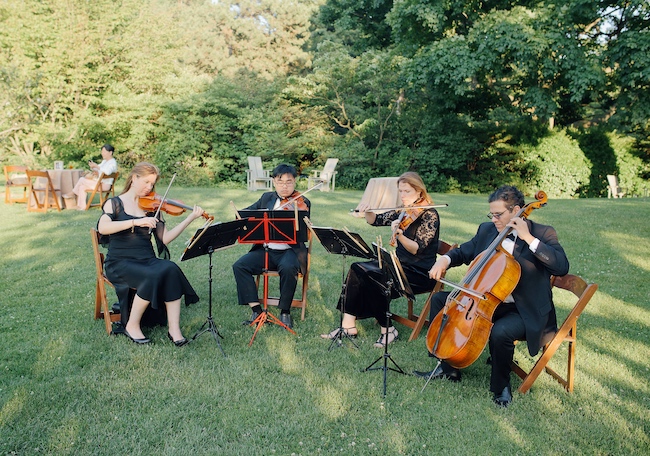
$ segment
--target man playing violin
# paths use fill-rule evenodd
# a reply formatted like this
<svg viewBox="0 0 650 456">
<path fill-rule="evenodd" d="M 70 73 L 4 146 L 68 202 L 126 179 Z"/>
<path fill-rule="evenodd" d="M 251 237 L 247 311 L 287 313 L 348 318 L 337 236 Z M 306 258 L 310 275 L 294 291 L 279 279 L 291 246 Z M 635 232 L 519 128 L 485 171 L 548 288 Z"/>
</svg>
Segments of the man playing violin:
<svg viewBox="0 0 650 456">
<path fill-rule="evenodd" d="M 306 272 L 307 247 L 301 241 L 295 244 L 275 243 L 266 244 L 268 251 L 269 269 L 278 270 L 280 278 L 280 296 L 278 306 L 280 310 L 280 322 L 292 329 L 292 320 L 290 312 L 292 302 L 297 283 L 297 276 L 300 271 Z M 237 286 L 238 299 L 239 305 L 248 305 L 252 311 L 251 319 L 243 322 L 244 325 L 251 324 L 263 312 L 258 295 L 258 290 L 253 276 L 261 274 L 265 264 L 265 250 L 263 244 L 254 244 L 250 251 L 235 262 L 232 266 Z M 309 200 L 295 191 L 297 172 L 294 166 L 286 164 L 280 164 L 272 171 L 273 183 L 276 191 L 264 193 L 258 201 L 243 210 L 283 209 L 294 210 L 294 203 L 299 210 L 305 210 L 309 212 L 311 204 Z"/>
<path fill-rule="evenodd" d="M 535 356 L 541 347 L 552 338 L 557 329 L 556 315 L 552 297 L 550 275 L 563 276 L 569 272 L 569 262 L 553 227 L 536 223 L 516 216 L 520 209 L 524 207 L 524 196 L 515 186 L 502 186 L 489 196 L 490 222 L 481 223 L 474 238 L 439 258 L 428 273 L 431 278 L 438 280 L 448 268 L 470 263 L 491 244 L 499 234 L 508 227 L 513 228 L 514 239 L 505 238 L 501 243 L 502 248 L 512 254 L 521 267 L 520 279 L 512 294 L 497 306 L 492 319 L 493 324 L 488 341 L 491 364 L 490 389 L 493 394 L 493 400 L 497 405 L 507 407 L 512 401 L 510 374 L 516 340 L 526 340 L 530 355 Z M 461 371 L 442 361 L 434 371 L 424 372 L 414 371 L 415 376 L 435 379 L 439 378 L 460 381 Z M 431 301 L 430 322 L 443 309 L 449 292 L 435 293 Z"/>
<path fill-rule="evenodd" d="M 428 271 L 435 261 L 437 253 L 439 236 L 439 215 L 434 208 L 421 209 L 417 207 L 431 205 L 432 201 L 420 176 L 414 172 L 406 172 L 399 177 L 397 182 L 400 198 L 404 206 L 403 210 L 392 210 L 379 214 L 369 211 L 367 204 L 358 208 L 360 212 L 365 212 L 366 222 L 374 226 L 392 226 L 391 244 L 396 245 L 396 253 L 408 282 L 415 293 L 424 293 L 433 289 L 436 282 L 428 277 Z M 378 349 L 398 338 L 398 331 L 392 326 L 387 326 L 386 317 L 390 300 L 399 296 L 399 292 L 393 287 L 387 291 L 382 271 L 377 260 L 366 262 L 358 262 L 351 265 L 337 308 L 343 312 L 342 329 L 348 337 L 357 337 L 356 320 L 374 317 L 381 327 L 381 334 L 375 345 Z M 320 335 L 325 339 L 335 339 L 340 329 L 336 329 L 330 333 Z"/>
</svg>

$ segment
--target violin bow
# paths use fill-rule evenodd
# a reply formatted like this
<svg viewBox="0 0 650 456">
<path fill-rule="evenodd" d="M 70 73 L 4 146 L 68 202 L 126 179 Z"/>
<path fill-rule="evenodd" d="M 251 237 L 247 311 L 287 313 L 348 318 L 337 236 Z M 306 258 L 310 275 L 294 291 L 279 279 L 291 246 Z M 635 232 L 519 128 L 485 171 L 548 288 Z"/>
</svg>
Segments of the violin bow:
<svg viewBox="0 0 650 456">
<path fill-rule="evenodd" d="M 230 204 L 233 209 L 235 213 L 235 216 L 237 220 L 241 219 L 241 217 L 233 201 L 231 199 Z"/>
<path fill-rule="evenodd" d="M 298 198 L 303 196 L 307 193 L 323 185 L 324 183 L 325 182 L 321 182 L 308 189 L 304 192 L 303 193 L 299 193 L 296 197 L 292 198 L 285 203 L 281 205 L 276 209 L 274 210 L 281 210 L 281 209 L 297 200 Z"/>
<path fill-rule="evenodd" d="M 364 212 L 387 211 L 395 210 L 416 209 L 426 209 L 433 208 L 448 207 L 448 204 L 444 203 L 445 204 L 437 204 L 421 206 L 415 206 L 411 207 L 407 206 L 392 207 L 386 208 L 376 208 L 368 209 Z M 357 209 L 351 209 L 350 212 L 355 212 L 357 213 L 362 212 Z"/>
<path fill-rule="evenodd" d="M 168 193 L 176 176 L 176 173 L 174 173 L 166 190 L 161 201 L 159 206 L 154 215 L 154 218 L 158 218 L 161 208 L 164 203 Z M 153 228 L 149 229 L 149 233 L 150 235 L 153 229 Z"/>
</svg>

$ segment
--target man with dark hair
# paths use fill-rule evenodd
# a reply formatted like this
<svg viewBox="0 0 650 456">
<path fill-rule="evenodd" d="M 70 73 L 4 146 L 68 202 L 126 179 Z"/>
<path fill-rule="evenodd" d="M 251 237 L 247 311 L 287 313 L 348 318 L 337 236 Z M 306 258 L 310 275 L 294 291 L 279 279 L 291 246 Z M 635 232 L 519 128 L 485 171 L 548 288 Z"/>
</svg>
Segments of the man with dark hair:
<svg viewBox="0 0 650 456">
<path fill-rule="evenodd" d="M 491 244 L 494 239 L 507 227 L 513 228 L 514 240 L 505 237 L 501 244 L 504 249 L 512 254 L 521 267 L 520 279 L 512 294 L 496 307 L 493 317 L 493 325 L 488 342 L 491 358 L 491 370 L 490 387 L 495 404 L 508 407 L 512 400 L 510 374 L 516 340 L 526 340 L 530 356 L 535 356 L 539 350 L 557 331 L 556 315 L 551 292 L 550 275 L 563 276 L 569 272 L 569 263 L 565 253 L 559 242 L 554 228 L 517 217 L 518 211 L 525 206 L 523 194 L 514 186 L 502 186 L 489 196 L 490 222 L 482 223 L 473 238 L 439 258 L 429 272 L 431 278 L 438 280 L 448 268 L 470 263 Z M 433 372 L 413 372 L 417 376 L 428 378 L 443 378 L 460 382 L 461 371 L 442 361 Z M 444 308 L 448 292 L 434 294 L 431 302 L 430 321 Z"/>
<path fill-rule="evenodd" d="M 301 241 L 295 244 L 269 243 L 268 245 L 254 244 L 251 250 L 232 265 L 237 287 L 239 305 L 249 305 L 252 310 L 251 320 L 247 320 L 242 324 L 249 324 L 261 314 L 262 309 L 258 295 L 258 290 L 253 276 L 261 274 L 265 263 L 265 247 L 268 248 L 269 269 L 278 271 L 280 278 L 280 297 L 278 306 L 280 310 L 280 321 L 288 327 L 292 329 L 292 320 L 290 312 L 292 302 L 297 283 L 297 276 L 301 269 L 304 273 L 306 268 L 307 248 Z M 294 202 L 306 205 L 308 212 L 311 204 L 308 199 L 299 195 L 295 190 L 297 171 L 292 165 L 280 164 L 272 171 L 273 183 L 276 191 L 264 193 L 257 202 L 244 210 L 275 210 L 293 198 L 298 197 L 299 201 Z"/>
</svg>

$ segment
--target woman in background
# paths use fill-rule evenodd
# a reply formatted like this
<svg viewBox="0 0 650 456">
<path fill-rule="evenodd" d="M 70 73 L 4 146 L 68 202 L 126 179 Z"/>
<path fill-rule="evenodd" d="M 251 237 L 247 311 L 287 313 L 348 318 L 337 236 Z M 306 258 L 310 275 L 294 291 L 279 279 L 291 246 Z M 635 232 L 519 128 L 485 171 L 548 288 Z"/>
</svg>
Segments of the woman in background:
<svg viewBox="0 0 650 456">
<path fill-rule="evenodd" d="M 79 179 L 75 185 L 71 194 L 63 195 L 66 198 L 70 198 L 76 195 L 77 206 L 76 207 L 77 210 L 86 210 L 87 198 L 86 190 L 93 190 L 97 184 L 97 180 L 101 174 L 108 175 L 113 174 L 118 171 L 118 166 L 116 161 L 113 157 L 114 150 L 113 146 L 109 144 L 105 144 L 101 150 L 103 160 L 98 164 L 92 161 L 87 162 L 92 172 L 93 173 Z M 113 183 L 113 179 L 102 179 L 102 191 L 108 191 Z"/>
</svg>

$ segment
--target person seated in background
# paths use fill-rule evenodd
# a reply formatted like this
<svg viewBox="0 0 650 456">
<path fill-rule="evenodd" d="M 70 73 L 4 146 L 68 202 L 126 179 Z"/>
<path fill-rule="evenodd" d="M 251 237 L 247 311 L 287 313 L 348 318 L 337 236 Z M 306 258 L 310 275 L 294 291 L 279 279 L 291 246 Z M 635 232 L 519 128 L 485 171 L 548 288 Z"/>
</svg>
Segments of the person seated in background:
<svg viewBox="0 0 650 456">
<path fill-rule="evenodd" d="M 301 241 L 295 244 L 277 243 L 267 243 L 268 250 L 269 270 L 278 270 L 280 278 L 280 296 L 278 306 L 280 310 L 280 321 L 289 328 L 293 328 L 290 310 L 298 279 L 298 273 L 306 269 L 307 248 Z M 266 250 L 262 244 L 254 244 L 250 251 L 235 262 L 232 267 L 237 286 L 238 301 L 240 305 L 248 305 L 252 310 L 251 320 L 247 320 L 242 324 L 250 324 L 262 314 L 262 309 L 258 295 L 258 289 L 253 276 L 261 274 L 264 268 Z M 283 208 L 293 210 L 293 204 L 297 204 L 300 211 L 305 208 L 309 213 L 311 204 L 309 200 L 298 193 L 295 189 L 297 174 L 295 167 L 287 164 L 280 164 L 272 172 L 273 183 L 276 191 L 264 193 L 258 201 L 243 210 L 274 210 L 288 202 L 293 198 L 298 199 Z"/>
<path fill-rule="evenodd" d="M 526 340 L 530 356 L 535 356 L 543 345 L 554 335 L 557 329 L 556 314 L 552 298 L 550 276 L 565 276 L 569 270 L 569 262 L 553 227 L 541 224 L 515 216 L 524 206 L 524 196 L 515 186 L 501 186 L 488 197 L 490 211 L 487 215 L 491 222 L 481 223 L 474 237 L 439 258 L 428 273 L 431 278 L 438 280 L 448 268 L 470 263 L 480 254 L 485 251 L 503 230 L 511 227 L 514 239 L 505 238 L 500 245 L 511 254 L 521 267 L 521 276 L 512 294 L 496 307 L 492 320 L 493 324 L 488 341 L 491 364 L 490 390 L 493 394 L 493 402 L 505 408 L 512 402 L 510 375 L 516 340 Z M 461 371 L 442 361 L 432 372 L 413 371 L 416 376 L 433 379 L 461 380 Z M 432 297 L 430 307 L 430 322 L 444 308 L 449 292 L 439 292 Z"/>
<path fill-rule="evenodd" d="M 180 326 L 180 297 L 185 296 L 185 305 L 197 302 L 199 298 L 179 266 L 169 260 L 169 252 L 166 246 L 181 234 L 192 221 L 202 216 L 203 210 L 196 205 L 186 218 L 171 230 L 167 229 L 164 221 L 145 212 L 139 205 L 139 198 L 147 195 L 152 192 L 159 177 L 159 170 L 155 165 L 143 162 L 136 165 L 128 176 L 122 193 L 118 196 L 107 200 L 103 207 L 103 213 L 98 222 L 97 228 L 100 234 L 109 236 L 108 250 L 105 262 L 105 274 L 114 286 L 120 300 L 120 308 L 123 319 L 127 317 L 124 334 L 136 343 L 143 344 L 151 342 L 143 334 L 140 323 L 143 315 L 148 306 L 158 310 L 158 304 L 164 302 L 167 313 L 168 328 L 168 338 L 177 346 L 185 345 L 188 341 L 183 337 Z M 156 257 L 151 240 L 153 232 L 161 259 Z M 135 296 L 129 311 L 129 289 L 135 289 Z"/>
<path fill-rule="evenodd" d="M 406 211 L 393 210 L 380 214 L 370 212 L 367 204 L 359 205 L 358 210 L 365 213 L 366 222 L 374 226 L 391 226 L 393 233 L 391 244 L 396 246 L 396 253 L 408 282 L 415 294 L 431 291 L 435 287 L 436 281 L 429 278 L 428 271 L 436 260 L 439 238 L 439 216 L 435 208 L 418 209 L 418 206 L 429 206 L 433 203 L 420 176 L 414 172 L 406 172 L 399 177 L 397 182 L 400 198 Z M 374 317 L 381 327 L 381 334 L 374 346 L 380 348 L 398 338 L 398 331 L 392 326 L 388 326 L 386 316 L 391 300 L 400 296 L 394 286 L 388 291 L 377 259 L 366 262 L 358 262 L 351 265 L 337 308 L 343 313 L 342 327 L 320 336 L 325 339 L 334 339 L 341 330 L 349 337 L 357 337 L 356 320 Z"/>
<path fill-rule="evenodd" d="M 76 210 L 86 210 L 87 198 L 86 190 L 91 190 L 95 188 L 100 174 L 108 175 L 117 172 L 118 168 L 117 162 L 113 156 L 114 150 L 113 146 L 109 144 L 105 144 L 101 150 L 103 160 L 98 164 L 92 161 L 88 161 L 91 172 L 87 176 L 80 178 L 73 188 L 72 194 L 63 195 L 64 198 L 73 198 L 76 194 Z M 102 179 L 102 190 L 106 191 L 109 190 L 113 182 L 113 179 Z"/>
</svg>

